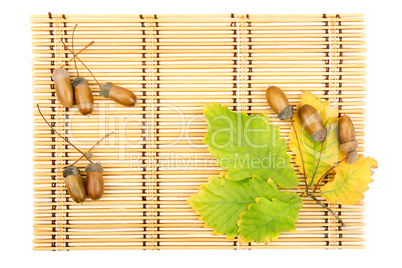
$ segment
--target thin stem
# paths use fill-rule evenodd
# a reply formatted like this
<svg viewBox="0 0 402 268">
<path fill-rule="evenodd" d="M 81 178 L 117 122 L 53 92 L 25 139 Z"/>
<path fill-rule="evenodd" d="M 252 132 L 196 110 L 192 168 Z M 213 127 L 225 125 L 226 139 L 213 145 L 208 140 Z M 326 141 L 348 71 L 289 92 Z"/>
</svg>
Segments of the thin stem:
<svg viewBox="0 0 402 268">
<path fill-rule="evenodd" d="M 334 216 L 343 227 L 346 227 L 346 225 L 340 217 L 330 208 L 326 205 L 324 204 L 316 198 L 313 194 L 309 193 L 306 193 L 309 197 L 313 199 L 317 204 L 326 209 Z"/>
<path fill-rule="evenodd" d="M 92 76 L 100 88 L 101 88 L 101 85 L 100 84 L 95 77 L 88 67 L 86 66 L 80 58 L 75 55 L 75 58 L 78 59 L 89 72 Z M 61 40 L 61 41 L 68 50 L 74 54 L 69 47 L 65 44 L 63 40 Z"/>
<path fill-rule="evenodd" d="M 74 35 L 76 28 L 78 25 L 79 24 L 75 24 L 72 34 L 72 51 L 73 55 L 75 55 L 74 50 Z M 79 77 L 79 73 L 76 62 L 76 57 L 74 57 L 74 63 L 77 74 L 78 78 Z"/>
<path fill-rule="evenodd" d="M 298 137 L 298 135 L 294 124 L 293 119 L 291 119 L 291 123 L 294 131 L 295 133 L 296 138 L 298 145 L 301 158 L 303 170 L 303 175 L 305 183 L 306 188 L 306 192 L 308 192 L 308 187 L 307 178 L 305 172 L 306 174 L 305 170 L 305 166 L 304 163 L 303 156 L 300 144 Z"/>
<path fill-rule="evenodd" d="M 110 135 L 114 133 L 114 131 L 113 131 L 109 133 L 102 138 L 94 145 L 86 152 L 87 154 L 89 152 L 96 146 L 104 139 Z M 84 156 L 82 156 L 72 164 L 68 166 L 72 166 L 74 165 L 84 157 Z M 86 154 L 85 155 L 86 158 Z"/>
<path fill-rule="evenodd" d="M 315 193 L 318 186 L 318 185 L 325 176 L 335 168 L 340 164 L 338 163 L 340 163 L 346 159 L 346 157 L 340 161 L 336 162 L 324 175 L 320 178 L 316 184 L 314 189 L 313 192 L 314 193 Z"/>
<path fill-rule="evenodd" d="M 315 193 L 318 186 L 322 179 L 330 172 L 336 167 L 334 166 L 332 166 L 328 171 L 324 173 L 324 174 L 317 182 L 314 188 L 313 193 Z"/>
<path fill-rule="evenodd" d="M 39 104 L 37 104 L 37 108 L 41 116 L 50 128 L 61 138 L 68 143 L 74 148 L 78 151 L 84 156 L 87 158 L 88 161 L 92 163 L 92 161 L 86 157 L 86 156 L 82 151 L 75 146 L 69 141 L 55 130 L 49 123 L 43 115 L 40 109 Z"/>
<path fill-rule="evenodd" d="M 72 57 L 64 64 L 59 68 L 62 68 L 66 66 L 66 65 L 74 59 L 75 59 L 75 57 L 85 50 L 87 48 L 93 44 L 95 42 L 93 41 L 92 41 L 88 44 L 76 54 Z"/>
<path fill-rule="evenodd" d="M 323 149 L 325 140 L 323 142 L 322 140 L 321 148 L 317 164 L 315 171 L 312 177 L 311 183 L 311 187 L 313 187 L 314 183 L 314 179 L 319 166 L 320 161 L 322 154 Z"/>
<path fill-rule="evenodd" d="M 310 198 L 311 197 L 307 196 L 303 198 L 301 198 L 301 201 L 303 201 Z"/>
</svg>

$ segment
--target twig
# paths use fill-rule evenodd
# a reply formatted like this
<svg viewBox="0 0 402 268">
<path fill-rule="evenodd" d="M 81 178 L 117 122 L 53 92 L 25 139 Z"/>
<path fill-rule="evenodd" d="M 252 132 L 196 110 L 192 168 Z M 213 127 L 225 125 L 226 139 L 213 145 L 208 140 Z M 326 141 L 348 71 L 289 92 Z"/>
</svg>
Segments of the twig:
<svg viewBox="0 0 402 268">
<path fill-rule="evenodd" d="M 101 88 L 101 85 L 100 84 L 95 77 L 88 67 L 87 67 L 81 59 L 75 55 L 75 58 L 78 59 L 89 72 L 92 76 L 100 88 Z M 74 54 L 69 47 L 65 44 L 63 40 L 61 40 L 61 41 L 68 50 Z"/>
<path fill-rule="evenodd" d="M 37 108 L 41 116 L 51 129 L 61 138 L 68 143 L 74 148 L 78 151 L 85 157 L 86 157 L 89 162 L 94 163 L 88 158 L 87 158 L 85 154 L 79 149 L 75 146 L 69 141 L 55 130 L 49 123 L 43 115 L 40 109 L 39 104 L 37 104 Z"/>
<path fill-rule="evenodd" d="M 75 55 L 74 50 L 74 35 L 76 28 L 78 24 L 75 24 L 72 34 L 72 54 Z M 77 74 L 78 77 L 79 75 L 79 73 L 76 62 L 76 57 L 74 57 L 74 63 Z"/>
<path fill-rule="evenodd" d="M 96 146 L 104 139 L 110 135 L 114 133 L 114 131 L 111 132 L 106 135 L 101 139 L 86 152 L 87 153 L 89 152 Z M 82 156 L 72 164 L 68 166 L 72 166 L 74 165 L 84 157 L 84 155 Z M 86 153 L 85 156 L 86 158 Z"/>
<path fill-rule="evenodd" d="M 330 208 L 317 199 L 314 195 L 310 193 L 306 193 L 307 195 L 308 196 L 314 200 L 317 204 L 326 209 L 337 219 L 340 224 L 341 222 L 342 227 L 346 228 L 346 225 L 340 217 Z"/>
<path fill-rule="evenodd" d="M 74 59 L 75 59 L 75 57 L 85 50 L 87 48 L 95 42 L 93 41 L 92 41 L 88 44 L 76 54 L 72 57 L 64 64 L 59 68 L 62 68 L 66 66 L 66 65 Z"/>
<path fill-rule="evenodd" d="M 307 194 L 308 192 L 308 188 L 307 177 L 305 173 L 306 173 L 305 171 L 305 167 L 303 158 L 303 154 L 302 153 L 300 144 L 297 133 L 293 120 L 294 119 L 291 119 L 291 123 L 295 133 L 296 138 L 298 145 L 301 158 L 303 170 L 303 175 L 305 183 L 306 189 Z"/>
</svg>

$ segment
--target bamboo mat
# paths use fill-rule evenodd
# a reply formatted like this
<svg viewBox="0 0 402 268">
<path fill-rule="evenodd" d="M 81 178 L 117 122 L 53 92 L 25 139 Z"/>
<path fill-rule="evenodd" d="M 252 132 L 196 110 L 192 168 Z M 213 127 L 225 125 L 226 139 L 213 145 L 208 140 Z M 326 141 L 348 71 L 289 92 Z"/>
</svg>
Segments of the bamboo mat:
<svg viewBox="0 0 402 268">
<path fill-rule="evenodd" d="M 232 14 L 218 15 L 75 15 L 49 14 L 32 16 L 34 127 L 34 231 L 33 250 L 132 249 L 245 249 L 268 248 L 318 248 L 335 249 L 364 247 L 364 205 L 341 206 L 330 205 L 345 221 L 347 228 L 342 228 L 333 217 L 311 200 L 306 200 L 301 211 L 296 231 L 283 233 L 278 240 L 266 245 L 258 244 L 240 245 L 236 239 L 228 240 L 221 236 L 212 236 L 212 230 L 205 229 L 193 210 L 186 201 L 210 175 L 218 175 L 221 171 L 203 143 L 207 127 L 201 110 L 205 101 L 216 101 L 236 111 L 245 111 L 250 114 L 268 112 L 272 123 L 281 126 L 281 136 L 286 137 L 290 130 L 290 122 L 279 122 L 268 106 L 264 95 L 268 84 L 280 86 L 289 98 L 291 104 L 296 105 L 304 89 L 340 108 L 340 113 L 350 115 L 355 125 L 361 153 L 364 149 L 365 78 L 365 48 L 364 17 L 359 14 L 273 15 Z M 79 55 L 101 83 L 109 81 L 132 90 L 140 100 L 135 108 L 123 107 L 99 96 L 99 87 L 81 63 L 76 63 L 81 76 L 87 79 L 94 93 L 95 110 L 88 118 L 80 115 L 76 106 L 65 110 L 56 99 L 51 75 L 54 68 L 62 66 L 72 55 L 61 44 L 62 37 L 70 48 L 72 31 L 77 22 L 73 47 L 78 51 L 91 41 L 96 42 Z M 62 171 L 64 166 L 75 161 L 81 155 L 51 131 L 36 111 L 36 103 L 40 105 L 45 116 L 54 127 L 84 152 L 109 131 L 117 132 L 93 150 L 93 161 L 101 161 L 104 168 L 105 193 L 101 200 L 94 202 L 87 198 L 83 205 L 74 203 L 66 192 Z M 77 76 L 73 61 L 66 66 L 72 78 Z M 85 178 L 86 161 L 82 160 L 77 165 Z"/>
</svg>

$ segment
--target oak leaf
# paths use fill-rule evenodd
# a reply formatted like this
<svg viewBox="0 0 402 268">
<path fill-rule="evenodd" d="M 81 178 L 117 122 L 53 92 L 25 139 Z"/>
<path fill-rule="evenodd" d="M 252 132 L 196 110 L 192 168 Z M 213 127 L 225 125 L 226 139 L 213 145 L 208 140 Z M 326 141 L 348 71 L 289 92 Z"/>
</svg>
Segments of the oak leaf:
<svg viewBox="0 0 402 268">
<path fill-rule="evenodd" d="M 371 177 L 374 172 L 371 170 L 378 167 L 377 161 L 373 158 L 360 155 L 356 161 L 352 164 L 349 164 L 344 161 L 339 164 L 335 169 L 336 173 L 334 180 L 324 185 L 321 189 L 321 193 L 328 201 L 344 205 L 352 205 L 357 203 L 364 198 L 363 192 L 367 191 L 369 189 L 368 184 L 373 181 Z"/>
<path fill-rule="evenodd" d="M 283 202 L 288 202 L 298 197 L 296 193 L 284 192 L 279 191 L 275 183 L 271 180 L 265 180 L 257 176 L 239 181 L 233 181 L 225 179 L 225 175 L 221 173 L 221 176 L 210 176 L 208 184 L 202 184 L 200 190 L 189 198 L 188 202 L 195 210 L 198 215 L 200 215 L 200 220 L 205 222 L 205 228 L 213 228 L 213 235 L 220 235 L 225 234 L 228 239 L 232 239 L 238 235 L 238 228 L 237 223 L 240 218 L 239 214 L 245 211 L 251 203 L 255 203 L 255 200 L 260 197 L 266 198 L 270 200 L 275 199 L 279 200 Z"/>
<path fill-rule="evenodd" d="M 263 243 L 268 244 L 270 241 L 278 238 L 283 231 L 293 231 L 297 228 L 295 224 L 298 219 L 300 209 L 303 205 L 300 198 L 297 195 L 295 198 L 284 201 L 274 198 L 271 200 L 264 198 L 257 198 L 255 203 L 250 204 L 248 210 L 240 214 L 240 219 L 238 223 L 239 227 L 239 242 L 243 244 L 255 241 L 258 243 Z"/>
<path fill-rule="evenodd" d="M 217 157 L 217 162 L 223 169 L 227 170 L 226 178 L 235 181 L 242 180 L 256 175 L 266 180 L 270 178 L 278 185 L 285 188 L 289 188 L 293 186 L 297 186 L 299 182 L 293 167 L 290 163 L 291 157 L 286 153 L 287 149 L 286 142 L 279 137 L 279 128 L 269 123 L 268 114 L 254 115 L 249 116 L 243 112 L 239 113 L 233 112 L 221 105 L 213 102 L 205 103 L 203 110 L 207 121 L 208 127 L 204 142 L 208 146 L 211 153 Z"/>
</svg>

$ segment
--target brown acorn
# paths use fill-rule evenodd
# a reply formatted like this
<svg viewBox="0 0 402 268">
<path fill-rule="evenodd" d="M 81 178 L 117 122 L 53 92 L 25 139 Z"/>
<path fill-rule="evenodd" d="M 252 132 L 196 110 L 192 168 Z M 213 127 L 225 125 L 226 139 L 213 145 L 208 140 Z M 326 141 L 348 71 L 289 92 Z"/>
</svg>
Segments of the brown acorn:
<svg viewBox="0 0 402 268">
<path fill-rule="evenodd" d="M 102 196 L 104 192 L 104 185 L 103 174 L 102 176 L 103 169 L 100 163 L 91 163 L 89 164 L 88 164 L 85 171 L 87 172 L 86 181 L 86 187 L 88 195 L 91 199 L 95 201 L 100 199 Z"/>
<path fill-rule="evenodd" d="M 344 115 L 339 118 L 338 127 L 338 136 L 341 146 L 340 144 L 340 148 L 343 152 L 348 153 L 350 153 L 356 150 L 358 146 L 358 142 L 356 139 L 355 129 L 353 124 L 349 116 L 348 115 Z"/>
<path fill-rule="evenodd" d="M 317 110 L 313 107 L 311 105 L 305 104 L 300 107 L 299 111 L 298 111 L 302 126 L 307 132 L 310 136 L 311 139 L 315 142 L 321 142 L 325 140 L 327 136 L 327 129 L 325 128 L 321 117 Z"/>
<path fill-rule="evenodd" d="M 81 77 L 76 77 L 73 82 L 73 84 L 75 99 L 78 108 L 81 114 L 85 116 L 92 113 L 94 105 L 93 95 L 91 90 L 89 87 L 88 82 L 85 78 Z"/>
<path fill-rule="evenodd" d="M 292 118 L 294 111 L 293 106 L 289 104 L 288 100 L 284 92 L 279 88 L 275 86 L 270 86 L 266 91 L 266 98 L 272 110 L 277 114 L 279 119 L 282 120 L 286 120 Z"/>
<path fill-rule="evenodd" d="M 120 104 L 124 106 L 131 107 L 136 105 L 137 103 L 137 98 L 134 93 L 127 89 L 119 86 L 117 86 L 110 82 L 106 82 L 101 86 L 100 93 L 103 97 L 108 98 L 109 98 Z"/>
<path fill-rule="evenodd" d="M 66 168 L 63 172 L 63 176 L 65 179 L 65 183 L 69 194 L 72 199 L 77 203 L 81 203 L 85 201 L 86 197 L 86 191 L 85 187 L 84 182 L 80 174 L 80 170 L 76 167 L 75 166 L 71 166 Z"/>
<path fill-rule="evenodd" d="M 53 71 L 52 77 L 54 81 L 55 90 L 57 98 L 62 105 L 66 108 L 71 107 L 74 103 L 74 98 L 73 89 L 71 84 L 69 72 L 66 69 L 62 68 L 58 68 Z"/>
</svg>

